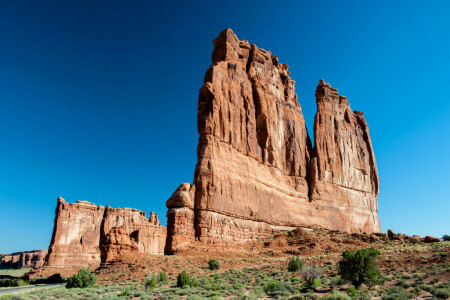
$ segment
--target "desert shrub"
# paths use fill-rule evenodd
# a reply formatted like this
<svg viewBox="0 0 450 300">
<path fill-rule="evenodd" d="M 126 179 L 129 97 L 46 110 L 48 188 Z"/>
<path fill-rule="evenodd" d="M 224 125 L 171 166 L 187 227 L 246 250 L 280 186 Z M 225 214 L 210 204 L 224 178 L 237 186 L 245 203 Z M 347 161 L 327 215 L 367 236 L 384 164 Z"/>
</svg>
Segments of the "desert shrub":
<svg viewBox="0 0 450 300">
<path fill-rule="evenodd" d="M 17 278 L 2 278 L 4 279 L 0 279 L 0 287 L 17 287 L 22 286 L 29 285 L 29 282 L 25 280 Z"/>
<path fill-rule="evenodd" d="M 318 280 L 322 272 L 320 268 L 316 267 L 314 264 L 309 264 L 309 265 L 303 268 L 301 276 L 302 278 L 305 282 L 304 288 L 307 289 L 313 289 L 319 286 L 320 286 L 320 282 Z"/>
<path fill-rule="evenodd" d="M 271 280 L 267 282 L 263 289 L 264 289 L 264 292 L 269 295 L 273 294 L 275 292 L 281 292 L 286 290 L 286 285 L 283 283 L 279 281 L 275 280 Z"/>
<path fill-rule="evenodd" d="M 154 290 L 152 289 L 156 288 L 158 283 L 157 276 L 153 274 L 148 274 L 146 279 L 145 280 L 145 289 Z"/>
<path fill-rule="evenodd" d="M 78 274 L 74 275 L 67 280 L 66 287 L 69 288 L 84 288 L 91 287 L 95 285 L 97 280 L 97 276 L 94 274 L 88 269 L 79 269 Z"/>
<path fill-rule="evenodd" d="M 385 295 L 382 296 L 382 300 L 403 300 L 412 299 L 413 297 L 413 295 L 406 290 L 401 287 L 396 286 L 394 287 L 389 288 L 385 291 Z"/>
<path fill-rule="evenodd" d="M 380 256 L 380 251 L 373 248 L 369 248 L 367 249 L 360 249 L 356 251 L 346 250 L 342 253 L 343 258 L 338 264 L 338 272 L 344 280 L 351 282 L 355 287 L 359 287 L 363 283 L 370 285 L 375 284 L 379 282 L 380 271 L 379 270 L 376 262 L 376 258 Z"/>
<path fill-rule="evenodd" d="M 181 287 L 189 286 L 191 281 L 190 275 L 187 273 L 188 272 L 184 270 L 178 275 L 177 280 L 177 287 Z"/>
<path fill-rule="evenodd" d="M 211 259 L 208 261 L 209 269 L 212 270 L 218 270 L 220 267 L 220 262 L 216 259 Z"/>
<path fill-rule="evenodd" d="M 353 285 L 349 285 L 347 289 L 347 295 L 352 297 L 356 297 L 357 295 L 356 287 Z"/>
<path fill-rule="evenodd" d="M 168 283 L 169 281 L 168 275 L 163 271 L 162 271 L 158 274 L 158 278 L 157 278 L 159 282 L 164 283 Z"/>
<path fill-rule="evenodd" d="M 126 289 L 123 289 L 120 295 L 121 296 L 128 296 L 130 295 L 130 291 L 128 287 L 124 288 Z"/>
<path fill-rule="evenodd" d="M 450 241 L 450 236 L 449 235 L 445 235 L 441 238 L 445 241 Z"/>
<path fill-rule="evenodd" d="M 418 287 L 419 288 L 427 292 L 431 292 L 433 289 L 434 288 L 426 284 L 422 283 L 423 284 L 419 284 Z"/>
<path fill-rule="evenodd" d="M 303 267 L 303 261 L 301 261 L 299 257 L 291 257 L 288 264 L 288 271 L 291 272 L 295 272 L 302 269 Z"/>
<path fill-rule="evenodd" d="M 352 299 L 348 296 L 344 294 L 337 292 L 335 292 L 333 293 L 322 298 L 322 299 L 329 300 L 350 300 Z"/>
<path fill-rule="evenodd" d="M 180 288 L 187 287 L 193 287 L 197 288 L 199 285 L 198 281 L 195 278 L 191 279 L 190 275 L 187 273 L 188 272 L 184 270 L 178 275 L 177 280 L 177 287 L 182 287 Z"/>
<path fill-rule="evenodd" d="M 438 288 L 433 291 L 433 295 L 435 298 L 442 299 L 446 299 L 450 298 L 450 289 L 444 289 Z"/>
<path fill-rule="evenodd" d="M 199 285 L 198 281 L 194 278 L 193 278 L 190 283 L 190 286 L 196 288 L 200 287 L 199 286 Z"/>
</svg>

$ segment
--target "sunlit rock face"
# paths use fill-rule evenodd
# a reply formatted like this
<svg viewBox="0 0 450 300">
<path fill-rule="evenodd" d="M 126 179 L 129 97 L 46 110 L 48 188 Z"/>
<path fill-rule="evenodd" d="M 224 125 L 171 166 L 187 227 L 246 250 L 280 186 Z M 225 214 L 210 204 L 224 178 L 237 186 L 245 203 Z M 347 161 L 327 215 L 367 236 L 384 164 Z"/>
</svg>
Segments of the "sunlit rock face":
<svg viewBox="0 0 450 300">
<path fill-rule="evenodd" d="M 380 225 L 378 219 L 378 202 L 377 197 L 379 190 L 379 185 L 377 168 L 368 126 L 362 112 L 352 111 L 347 98 L 338 94 L 337 89 L 332 88 L 329 84 L 321 80 L 316 90 L 317 111 L 314 126 L 314 138 L 315 144 L 312 154 L 311 166 L 310 199 L 311 203 L 319 207 L 318 212 L 328 209 L 332 211 L 325 216 L 329 223 L 328 227 L 353 232 L 380 232 Z"/>
<path fill-rule="evenodd" d="M 35 269 L 43 266 L 47 252 L 47 250 L 35 250 L 31 251 L 25 251 L 17 252 L 9 254 L 0 254 L 0 269 L 12 269 L 31 268 Z"/>
<path fill-rule="evenodd" d="M 195 241 L 205 244 L 219 244 L 238 243 L 265 237 L 278 231 L 300 226 L 328 228 L 352 232 L 380 232 L 377 209 L 378 180 L 375 161 L 367 125 L 361 113 L 351 111 L 347 100 L 324 82 L 320 82 L 316 92 L 318 109 L 314 129 L 316 147 L 312 149 L 302 112 L 287 65 L 279 63 L 276 56 L 245 41 L 240 41 L 230 29 L 226 29 L 214 40 L 213 63 L 206 73 L 199 95 L 197 120 L 199 140 L 193 186 L 184 183 L 184 200 L 174 201 L 174 197 L 180 197 L 180 187 L 168 201 L 168 238 L 165 252 L 170 253 L 186 249 Z"/>
<path fill-rule="evenodd" d="M 141 253 L 158 254 L 163 254 L 166 236 L 166 228 L 160 225 L 157 215 L 152 212 L 149 220 L 147 219 L 144 212 L 129 208 L 120 208 L 116 209 L 109 207 L 97 206 L 86 201 L 80 201 L 70 204 L 59 196 L 58 201 L 52 238 L 45 265 L 51 267 L 96 267 L 103 261 L 114 259 L 114 257 L 123 253 L 133 251 Z"/>
</svg>

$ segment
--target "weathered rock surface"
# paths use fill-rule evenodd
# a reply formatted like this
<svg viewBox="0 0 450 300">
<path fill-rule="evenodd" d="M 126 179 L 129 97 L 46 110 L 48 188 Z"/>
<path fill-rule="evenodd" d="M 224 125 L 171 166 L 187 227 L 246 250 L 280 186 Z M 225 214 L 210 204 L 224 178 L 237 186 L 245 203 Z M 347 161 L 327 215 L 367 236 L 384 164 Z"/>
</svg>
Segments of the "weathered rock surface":
<svg viewBox="0 0 450 300">
<path fill-rule="evenodd" d="M 311 168 L 310 201 L 320 207 L 318 213 L 330 211 L 323 216 L 328 222 L 327 226 L 347 231 L 380 232 L 380 227 L 378 219 L 378 174 L 367 122 L 364 118 L 362 112 L 352 111 L 346 97 L 340 96 L 336 90 L 321 79 L 316 91 L 317 110 L 314 126 L 314 137 L 315 145 L 312 152 Z"/>
<path fill-rule="evenodd" d="M 31 251 L 16 252 L 9 254 L 0 254 L 0 269 L 12 269 L 31 268 L 36 269 L 34 268 L 39 268 L 44 265 L 45 258 L 47 254 L 47 250 L 35 250 Z"/>
<path fill-rule="evenodd" d="M 352 111 L 345 97 L 339 97 L 336 90 L 321 81 L 316 92 L 318 110 L 315 122 L 316 147 L 312 150 L 303 115 L 287 65 L 279 63 L 276 56 L 245 41 L 240 41 L 231 30 L 227 28 L 214 40 L 213 63 L 206 73 L 199 95 L 197 120 L 199 140 L 193 186 L 182 184 L 168 201 L 168 238 L 165 252 L 172 253 L 187 247 L 194 240 L 206 243 L 236 243 L 265 237 L 278 231 L 301 226 L 334 229 L 352 232 L 380 232 L 377 213 L 378 174 L 367 125 L 361 113 Z"/>
<path fill-rule="evenodd" d="M 432 236 L 425 236 L 423 239 L 424 242 L 427 243 L 431 243 L 440 242 L 440 239 Z"/>
<path fill-rule="evenodd" d="M 59 196 L 58 201 L 52 238 L 45 265 L 49 267 L 96 267 L 103 261 L 109 260 L 124 252 L 135 251 L 142 253 L 157 254 L 163 254 L 166 235 L 166 228 L 160 225 L 157 215 L 152 212 L 149 220 L 145 217 L 145 212 L 129 208 L 116 208 L 97 206 L 86 201 L 80 201 L 70 204 Z"/>
</svg>

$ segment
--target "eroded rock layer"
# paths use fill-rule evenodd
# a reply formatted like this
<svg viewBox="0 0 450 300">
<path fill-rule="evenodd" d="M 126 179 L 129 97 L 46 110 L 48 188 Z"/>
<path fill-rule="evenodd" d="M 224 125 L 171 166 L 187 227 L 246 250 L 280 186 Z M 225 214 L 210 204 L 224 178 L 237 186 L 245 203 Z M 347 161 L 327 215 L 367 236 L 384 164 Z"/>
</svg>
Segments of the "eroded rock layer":
<svg viewBox="0 0 450 300">
<path fill-rule="evenodd" d="M 52 238 L 45 265 L 49 267 L 96 267 L 103 261 L 111 260 L 122 253 L 133 251 L 152 254 L 163 254 L 166 235 L 166 228 L 160 225 L 157 215 L 152 212 L 149 220 L 145 217 L 145 212 L 129 208 L 116 208 L 97 206 L 86 201 L 80 201 L 70 204 L 59 196 L 58 201 Z"/>
<path fill-rule="evenodd" d="M 47 252 L 47 250 L 35 250 L 31 251 L 16 252 L 9 254 L 0 254 L 0 269 L 12 269 L 31 268 L 35 269 L 43 266 Z"/>
<path fill-rule="evenodd" d="M 377 209 L 378 182 L 375 161 L 366 123 L 361 113 L 353 113 L 348 105 L 341 109 L 339 104 L 329 107 L 327 103 L 333 99 L 322 95 L 333 91 L 322 91 L 324 83 L 319 83 L 317 102 L 319 107 L 314 136 L 320 142 L 313 152 L 302 112 L 287 65 L 279 63 L 276 56 L 245 41 L 240 41 L 231 30 L 227 28 L 214 40 L 213 63 L 206 73 L 199 95 L 197 120 L 199 140 L 193 186 L 184 183 L 168 201 L 168 238 L 165 252 L 172 253 L 186 248 L 195 240 L 206 243 L 237 243 L 265 237 L 278 231 L 301 226 L 334 229 L 356 232 L 379 232 Z M 321 123 L 325 115 L 333 121 L 333 126 Z M 332 159 L 341 154 L 345 157 L 340 162 Z M 345 123 L 347 106 L 350 123 Z M 189 190 L 189 197 L 180 194 Z"/>
</svg>

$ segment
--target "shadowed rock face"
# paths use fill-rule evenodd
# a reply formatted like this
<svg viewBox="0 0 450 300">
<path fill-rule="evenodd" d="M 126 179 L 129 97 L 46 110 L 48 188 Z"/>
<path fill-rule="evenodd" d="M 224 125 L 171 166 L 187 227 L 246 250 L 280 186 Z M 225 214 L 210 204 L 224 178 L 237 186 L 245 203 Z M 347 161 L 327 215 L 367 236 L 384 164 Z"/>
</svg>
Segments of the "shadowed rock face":
<svg viewBox="0 0 450 300">
<path fill-rule="evenodd" d="M 47 250 L 35 250 L 29 251 L 18 252 L 10 254 L 0 254 L 0 269 L 12 269 L 31 268 L 35 269 L 43 266 L 47 252 Z"/>
<path fill-rule="evenodd" d="M 163 254 L 166 235 L 166 228 L 160 225 L 157 215 L 152 212 L 149 220 L 147 219 L 144 212 L 135 209 L 125 208 L 116 208 L 97 206 L 86 201 L 78 201 L 69 205 L 59 196 L 56 211 L 54 230 L 45 265 L 51 267 L 78 267 L 97 266 L 101 263 L 112 259 L 121 253 L 133 251 L 152 254 Z"/>
<path fill-rule="evenodd" d="M 366 123 L 361 113 L 353 113 L 345 97 L 339 97 L 336 91 L 323 82 L 319 83 L 316 94 L 318 107 L 314 136 L 318 142 L 313 152 L 301 109 L 287 65 L 279 63 L 276 56 L 245 41 L 240 41 L 231 30 L 227 28 L 214 41 L 213 64 L 207 71 L 199 95 L 197 120 L 199 140 L 193 186 L 189 186 L 189 196 L 176 201 L 183 184 L 168 201 L 168 241 L 165 252 L 171 253 L 188 248 L 194 239 L 206 243 L 235 243 L 265 237 L 279 230 L 300 226 L 329 228 L 355 232 L 380 232 L 377 211 L 378 180 L 375 161 Z"/>
</svg>

